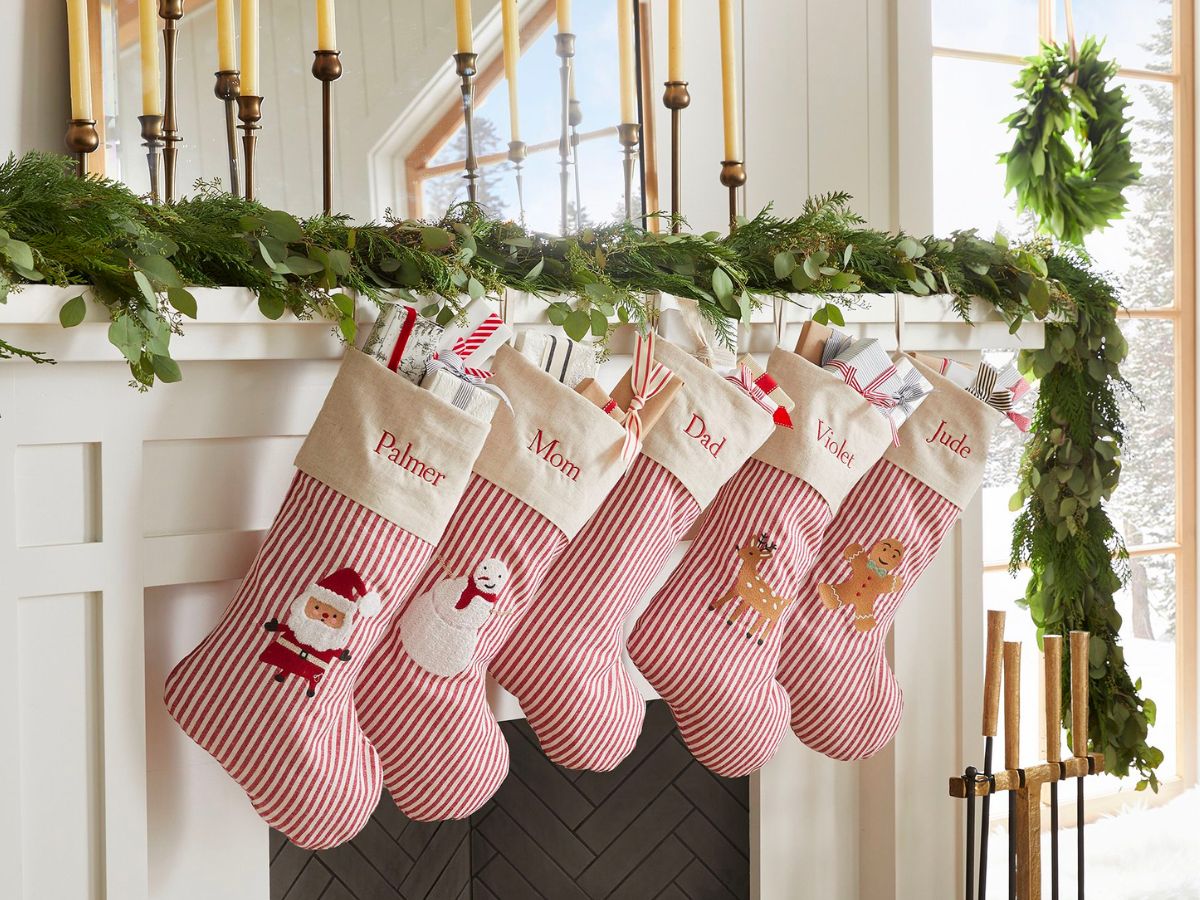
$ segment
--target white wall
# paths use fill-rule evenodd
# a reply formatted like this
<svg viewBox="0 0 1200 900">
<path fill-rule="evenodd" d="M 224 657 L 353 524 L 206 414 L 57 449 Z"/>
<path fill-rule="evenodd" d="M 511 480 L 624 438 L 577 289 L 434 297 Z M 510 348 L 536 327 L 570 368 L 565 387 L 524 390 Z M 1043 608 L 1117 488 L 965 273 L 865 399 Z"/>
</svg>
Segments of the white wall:
<svg viewBox="0 0 1200 900">
<path fill-rule="evenodd" d="M 40 0 L 6 0 L 0 7 L 4 17 L 4 27 L 0 29 L 0 59 L 4 60 L 4 76 L 0 81 L 0 156 L 34 149 L 65 153 L 63 138 L 69 113 L 65 4 Z"/>
</svg>

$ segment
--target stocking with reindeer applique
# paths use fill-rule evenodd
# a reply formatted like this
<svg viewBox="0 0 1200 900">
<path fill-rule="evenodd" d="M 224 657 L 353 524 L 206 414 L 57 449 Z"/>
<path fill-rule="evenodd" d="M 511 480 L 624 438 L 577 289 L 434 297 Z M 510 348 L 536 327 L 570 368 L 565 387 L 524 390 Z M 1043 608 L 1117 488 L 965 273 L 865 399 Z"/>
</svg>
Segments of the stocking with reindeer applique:
<svg viewBox="0 0 1200 900">
<path fill-rule="evenodd" d="M 298 845 L 312 850 L 334 846 L 357 834 L 377 805 L 382 779 L 378 757 L 359 729 L 352 705 L 352 688 L 359 672 L 428 560 L 465 487 L 489 426 L 357 351 L 350 349 L 297 459 L 297 472 L 281 508 L 249 570 L 222 617 L 207 637 L 170 672 L 165 689 L 165 707 L 186 733 L 218 761 L 245 791 L 259 816 Z"/>
<path fill-rule="evenodd" d="M 686 744 L 699 761 L 719 775 L 737 777 L 755 770 L 771 757 L 788 722 L 787 696 L 775 679 L 780 642 L 791 608 L 816 553 L 822 533 L 846 494 L 893 440 L 886 407 L 892 401 L 879 393 L 879 386 L 895 373 L 884 355 L 872 376 L 850 365 L 840 372 L 829 371 L 779 348 L 771 354 L 767 369 L 795 404 L 793 430 L 778 429 L 721 490 L 705 513 L 699 532 L 681 562 L 638 619 L 627 645 L 633 662 L 670 707 Z"/>
<path fill-rule="evenodd" d="M 646 704 L 622 662 L 623 622 L 666 563 L 671 552 L 721 486 L 772 433 L 781 410 L 768 393 L 707 367 L 661 339 L 654 354 L 685 381 L 682 388 L 666 409 L 627 474 L 572 543 L 542 585 L 519 630 L 514 631 L 492 661 L 489 672 L 519 700 L 526 719 L 550 760 L 565 767 L 606 771 L 615 767 L 632 749 L 640 733 Z"/>
<path fill-rule="evenodd" d="M 784 639 L 777 678 L 790 697 L 792 730 L 809 747 L 835 759 L 850 760 L 872 756 L 892 739 L 900 722 L 904 697 L 885 656 L 886 639 L 901 603 L 916 584 L 981 483 L 992 431 L 1006 414 L 1021 428 L 1028 424 L 1011 406 L 1029 387 L 1012 366 L 1000 371 L 984 365 L 974 372 L 960 362 L 917 360 L 916 366 L 934 386 L 934 391 L 901 429 L 901 444 L 891 448 L 850 493 L 824 534 L 821 551 L 798 598 Z"/>
</svg>

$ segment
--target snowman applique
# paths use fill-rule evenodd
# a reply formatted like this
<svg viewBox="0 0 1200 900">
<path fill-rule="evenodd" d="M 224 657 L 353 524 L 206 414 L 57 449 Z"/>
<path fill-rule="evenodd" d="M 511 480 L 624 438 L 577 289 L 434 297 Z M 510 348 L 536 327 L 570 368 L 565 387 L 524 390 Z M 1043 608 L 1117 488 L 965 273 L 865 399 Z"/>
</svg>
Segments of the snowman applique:
<svg viewBox="0 0 1200 900">
<path fill-rule="evenodd" d="M 492 613 L 509 575 L 506 565 L 498 559 L 490 558 L 480 563 L 469 577 L 447 578 L 435 583 L 431 589 L 415 598 L 402 616 L 400 624 L 402 642 L 407 652 L 420 667 L 436 675 L 449 677 L 463 671 L 469 666 L 477 641 L 478 631 Z"/>
</svg>

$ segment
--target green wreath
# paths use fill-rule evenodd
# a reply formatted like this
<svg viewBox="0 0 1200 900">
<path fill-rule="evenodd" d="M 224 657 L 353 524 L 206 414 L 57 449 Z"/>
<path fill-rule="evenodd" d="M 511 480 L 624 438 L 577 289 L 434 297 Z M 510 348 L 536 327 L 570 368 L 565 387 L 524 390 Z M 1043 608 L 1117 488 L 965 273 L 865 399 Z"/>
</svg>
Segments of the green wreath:
<svg viewBox="0 0 1200 900">
<path fill-rule="evenodd" d="M 1065 46 L 1044 43 L 1041 55 L 1030 57 L 1015 86 L 1024 106 L 1003 121 L 1017 135 L 1011 151 L 999 155 L 1006 168 L 1006 193 L 1016 190 L 1019 212 L 1029 209 L 1037 216 L 1041 230 L 1073 245 L 1081 245 L 1085 235 L 1121 217 L 1127 206 L 1123 191 L 1138 180 L 1141 166 L 1133 161 L 1127 109 L 1131 105 L 1123 87 L 1110 84 L 1118 69 L 1116 62 L 1099 59 L 1102 43 L 1089 36 L 1075 55 Z"/>
</svg>

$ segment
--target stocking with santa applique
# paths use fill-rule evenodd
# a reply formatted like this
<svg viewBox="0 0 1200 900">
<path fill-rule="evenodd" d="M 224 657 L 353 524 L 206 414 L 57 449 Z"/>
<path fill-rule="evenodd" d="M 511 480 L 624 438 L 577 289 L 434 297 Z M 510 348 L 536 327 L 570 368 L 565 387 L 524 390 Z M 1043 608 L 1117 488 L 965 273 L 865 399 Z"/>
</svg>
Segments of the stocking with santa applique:
<svg viewBox="0 0 1200 900">
<path fill-rule="evenodd" d="M 903 694 L 885 657 L 886 639 L 899 606 L 918 581 L 981 483 L 992 431 L 1005 415 L 1024 428 L 1028 421 L 1011 409 L 1014 401 L 1029 388 L 1013 367 L 998 371 L 985 364 L 974 371 L 960 363 L 939 360 L 931 368 L 919 358 L 914 363 L 935 389 L 901 429 L 901 443 L 891 448 L 850 493 L 825 532 L 818 558 L 797 600 L 782 647 L 777 678 L 790 696 L 792 730 L 809 747 L 835 759 L 850 760 L 872 756 L 890 741 L 901 721 Z"/>
<path fill-rule="evenodd" d="M 322 848 L 340 844 L 359 831 L 377 804 L 382 781 L 379 759 L 357 725 L 351 694 L 357 675 L 426 563 L 465 487 L 489 426 L 354 349 L 348 351 L 326 400 L 295 462 L 298 470 L 282 506 L 246 576 L 219 622 L 202 642 L 170 672 L 165 689 L 166 708 L 186 733 L 218 761 L 245 791 L 259 815 L 301 847 Z"/>
<path fill-rule="evenodd" d="M 875 375 L 859 378 L 853 366 L 839 373 L 825 370 L 789 351 L 778 349 L 771 354 L 767 368 L 795 404 L 793 430 L 778 429 L 722 489 L 706 512 L 700 530 L 683 559 L 638 619 L 627 644 L 632 661 L 670 707 L 687 746 L 701 763 L 722 776 L 737 777 L 758 769 L 774 752 L 788 721 L 787 697 L 775 678 L 780 642 L 791 608 L 833 513 L 860 477 L 867 472 L 892 441 L 888 405 L 881 395 L 875 405 L 866 398 L 895 373 L 883 352 L 866 343 L 863 349 L 880 357 Z"/>
<path fill-rule="evenodd" d="M 547 756 L 561 766 L 604 771 L 614 768 L 632 749 L 641 730 L 646 704 L 622 662 L 624 620 L 668 561 L 671 552 L 718 490 L 776 428 L 775 416 L 784 413 L 768 393 L 705 366 L 681 350 L 660 340 L 654 353 L 685 382 L 645 441 L 642 451 L 616 488 L 567 549 L 543 584 L 518 630 L 513 632 L 492 661 L 488 671 L 519 700 L 523 712 Z"/>
<path fill-rule="evenodd" d="M 538 368 L 507 345 L 496 353 L 492 383 L 507 395 L 512 407 L 501 407 L 470 482 L 432 561 L 406 607 L 358 678 L 354 699 L 362 728 L 380 754 L 386 787 L 401 810 L 411 818 L 428 821 L 465 817 L 482 805 L 497 788 L 508 772 L 508 749 L 486 699 L 486 669 L 498 650 L 521 623 L 547 572 L 625 471 L 628 431 L 605 411 Z"/>
</svg>

